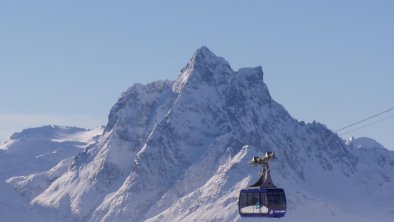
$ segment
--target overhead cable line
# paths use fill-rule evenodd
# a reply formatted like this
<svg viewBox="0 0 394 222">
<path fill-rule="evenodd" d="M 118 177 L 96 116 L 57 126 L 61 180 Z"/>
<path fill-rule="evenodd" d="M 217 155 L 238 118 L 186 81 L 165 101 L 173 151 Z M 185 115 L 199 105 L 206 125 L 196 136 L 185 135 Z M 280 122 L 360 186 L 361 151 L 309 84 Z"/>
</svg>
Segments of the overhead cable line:
<svg viewBox="0 0 394 222">
<path fill-rule="evenodd" d="M 347 132 L 340 134 L 339 134 L 340 136 L 348 134 L 363 128 L 365 128 L 369 126 L 374 125 L 380 122 L 390 119 L 394 117 L 394 115 L 390 115 L 392 116 L 389 116 L 385 118 L 379 120 L 363 126 L 357 128 Z"/>
<path fill-rule="evenodd" d="M 391 108 L 382 112 L 366 118 L 359 121 L 346 126 L 334 131 L 335 133 L 348 128 L 361 123 L 373 118 L 379 116 L 383 114 L 391 111 L 394 110 L 394 106 L 393 108 Z"/>
</svg>

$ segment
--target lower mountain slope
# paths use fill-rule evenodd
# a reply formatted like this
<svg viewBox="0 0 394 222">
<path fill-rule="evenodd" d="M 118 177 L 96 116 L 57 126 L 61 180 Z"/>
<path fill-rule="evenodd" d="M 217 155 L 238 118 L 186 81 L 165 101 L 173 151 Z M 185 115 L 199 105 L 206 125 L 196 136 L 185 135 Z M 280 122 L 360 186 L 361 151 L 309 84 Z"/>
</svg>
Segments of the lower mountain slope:
<svg viewBox="0 0 394 222">
<path fill-rule="evenodd" d="M 0 214 L 3 221 L 45 221 L 45 215 L 38 215 L 31 208 L 26 200 L 29 199 L 34 191 L 24 187 L 23 192 L 18 195 L 6 181 L 9 183 L 15 183 L 16 189 L 21 186 L 16 185 L 16 181 L 23 181 L 27 178 L 22 175 L 35 173 L 48 170 L 57 165 L 61 165 L 64 163 L 71 162 L 73 156 L 82 151 L 88 145 L 94 143 L 96 138 L 102 133 L 103 129 L 99 128 L 91 130 L 73 127 L 47 126 L 30 128 L 14 134 L 11 137 L 7 142 L 0 144 Z M 6 179 L 13 177 L 10 181 Z M 44 185 L 51 182 L 47 181 Z M 66 158 L 72 158 L 67 160 Z"/>
</svg>

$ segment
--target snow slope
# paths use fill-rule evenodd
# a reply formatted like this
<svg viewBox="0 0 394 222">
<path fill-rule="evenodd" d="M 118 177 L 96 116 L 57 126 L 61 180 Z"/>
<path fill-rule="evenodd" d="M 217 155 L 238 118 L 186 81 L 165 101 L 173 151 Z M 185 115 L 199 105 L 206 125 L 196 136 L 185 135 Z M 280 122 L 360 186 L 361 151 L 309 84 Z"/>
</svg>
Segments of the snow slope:
<svg viewBox="0 0 394 222">
<path fill-rule="evenodd" d="M 55 166 L 59 161 L 73 156 L 82 151 L 88 145 L 94 142 L 95 138 L 101 134 L 104 129 L 100 128 L 89 130 L 73 127 L 47 126 L 32 128 L 26 129 L 21 132 L 12 135 L 10 140 L 0 145 L 0 214 L 1 221 L 28 221 L 39 221 L 44 221 L 45 216 L 35 214 L 30 208 L 26 199 L 26 195 L 19 196 L 6 181 L 7 178 L 29 174 L 47 170 Z M 18 180 L 15 178 L 9 181 Z"/>
<path fill-rule="evenodd" d="M 286 190 L 288 205 L 288 214 L 280 221 L 394 221 L 394 159 L 393 152 L 381 147 L 360 147 L 354 143 L 344 141 L 322 124 L 300 122 L 291 117 L 284 107 L 273 100 L 263 79 L 262 67 L 246 68 L 234 71 L 226 60 L 217 56 L 205 47 L 200 47 L 193 56 L 175 81 L 158 81 L 146 85 L 136 84 L 123 93 L 111 110 L 105 130 L 96 143 L 74 157 L 71 163 L 61 162 L 49 171 L 8 180 L 19 193 L 28 197 L 33 209 L 49 221 L 61 220 L 72 221 L 241 221 L 238 212 L 237 199 L 239 191 L 256 180 L 261 169 L 251 167 L 247 162 L 255 155 L 260 155 L 267 151 L 275 151 L 277 158 L 271 165 L 273 179 L 276 185 Z"/>
</svg>

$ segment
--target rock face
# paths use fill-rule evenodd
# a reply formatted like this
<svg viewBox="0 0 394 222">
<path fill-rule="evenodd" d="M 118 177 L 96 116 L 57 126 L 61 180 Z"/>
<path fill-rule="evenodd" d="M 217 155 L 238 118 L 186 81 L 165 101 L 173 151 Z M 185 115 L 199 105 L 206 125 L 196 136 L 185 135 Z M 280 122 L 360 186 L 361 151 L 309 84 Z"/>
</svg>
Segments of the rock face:
<svg viewBox="0 0 394 222">
<path fill-rule="evenodd" d="M 283 107 L 273 100 L 264 81 L 262 67 L 244 68 L 234 72 L 226 60 L 213 54 L 207 47 L 198 49 L 175 81 L 158 81 L 146 85 L 136 84 L 123 93 L 111 110 L 108 123 L 103 134 L 94 145 L 90 146 L 68 163 L 60 163 L 49 171 L 9 181 L 20 193 L 30 190 L 30 202 L 34 209 L 50 221 L 58 220 L 75 221 L 230 221 L 244 220 L 239 217 L 237 201 L 239 190 L 254 182 L 258 177 L 261 169 L 251 167 L 247 162 L 255 155 L 260 155 L 267 151 L 275 151 L 277 158 L 271 165 L 274 183 L 286 191 L 289 211 L 283 221 L 392 221 L 394 217 L 394 156 L 392 152 L 380 147 L 363 149 L 345 142 L 322 124 L 314 122 L 306 124 L 293 119 Z"/>
</svg>

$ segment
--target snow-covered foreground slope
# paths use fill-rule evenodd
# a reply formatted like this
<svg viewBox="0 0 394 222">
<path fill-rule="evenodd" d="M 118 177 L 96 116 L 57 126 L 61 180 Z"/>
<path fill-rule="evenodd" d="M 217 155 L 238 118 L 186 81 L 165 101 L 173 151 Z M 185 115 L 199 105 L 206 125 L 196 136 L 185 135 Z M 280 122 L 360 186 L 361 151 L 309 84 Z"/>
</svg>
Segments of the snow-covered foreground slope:
<svg viewBox="0 0 394 222">
<path fill-rule="evenodd" d="M 73 127 L 45 126 L 41 127 L 26 129 L 21 132 L 12 135 L 10 140 L 0 145 L 0 221 L 43 221 L 46 216 L 35 214 L 30 208 L 25 194 L 21 196 L 16 193 L 9 184 L 6 183 L 7 178 L 45 171 L 50 169 L 62 160 L 73 156 L 82 151 L 89 144 L 94 143 L 95 139 L 102 133 L 103 129 L 100 128 L 89 130 Z M 63 162 L 71 162 L 72 158 Z M 17 181 L 17 178 L 12 179 Z"/>
<path fill-rule="evenodd" d="M 394 153 L 383 148 L 363 147 L 351 142 L 345 142 L 325 126 L 315 122 L 306 124 L 293 119 L 283 107 L 272 99 L 264 82 L 262 68 L 244 68 L 234 72 L 226 60 L 213 54 L 205 47 L 201 47 L 193 56 L 176 81 L 158 81 L 146 85 L 136 84 L 125 92 L 111 110 L 108 123 L 103 134 L 95 144 L 73 158 L 71 163 L 63 161 L 49 171 L 8 180 L 18 192 L 28 197 L 32 208 L 49 221 L 233 221 L 245 220 L 238 216 L 237 199 L 239 190 L 256 181 L 261 169 L 251 167 L 247 162 L 255 155 L 260 155 L 267 151 L 275 151 L 277 158 L 271 165 L 273 179 L 276 185 L 286 190 L 288 205 L 288 214 L 280 221 L 394 221 Z"/>
</svg>

